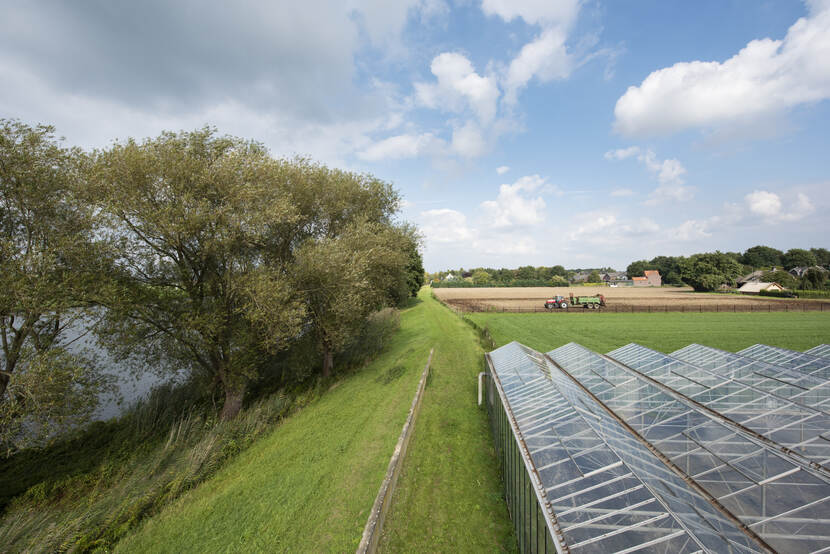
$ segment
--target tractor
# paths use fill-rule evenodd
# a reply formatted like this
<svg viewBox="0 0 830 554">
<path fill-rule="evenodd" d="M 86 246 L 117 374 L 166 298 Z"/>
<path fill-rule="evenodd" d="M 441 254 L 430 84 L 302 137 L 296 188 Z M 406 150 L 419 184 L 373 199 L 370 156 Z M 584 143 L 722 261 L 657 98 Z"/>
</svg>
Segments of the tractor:
<svg viewBox="0 0 830 554">
<path fill-rule="evenodd" d="M 568 298 L 558 295 L 545 301 L 545 308 L 549 310 L 558 309 L 567 309 L 570 307 L 581 307 L 584 309 L 598 309 L 605 306 L 606 304 L 604 295 L 600 294 L 596 296 L 580 296 L 574 297 L 572 292 Z"/>
</svg>

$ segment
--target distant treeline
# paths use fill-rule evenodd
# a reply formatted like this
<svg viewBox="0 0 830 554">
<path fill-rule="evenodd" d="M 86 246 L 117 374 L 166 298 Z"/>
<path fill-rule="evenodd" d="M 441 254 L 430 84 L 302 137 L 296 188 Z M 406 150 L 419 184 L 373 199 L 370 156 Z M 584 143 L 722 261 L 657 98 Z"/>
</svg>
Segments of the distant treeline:
<svg viewBox="0 0 830 554">
<path fill-rule="evenodd" d="M 830 251 L 824 248 L 799 249 L 795 248 L 785 252 L 767 246 L 759 245 L 748 249 L 744 252 L 723 252 L 701 253 L 688 256 L 658 256 L 649 260 L 640 260 L 630 263 L 624 272 L 617 272 L 609 267 L 581 269 L 566 269 L 561 265 L 549 266 L 523 266 L 516 269 L 499 268 L 454 269 L 427 274 L 426 279 L 435 287 L 459 287 L 490 286 L 496 287 L 525 286 L 566 286 L 581 282 L 593 283 L 602 282 L 602 276 L 608 274 L 614 278 L 623 274 L 629 278 L 643 275 L 645 270 L 659 270 L 663 284 L 676 285 L 688 285 L 700 291 L 711 291 L 726 287 L 734 287 L 740 277 L 758 270 L 764 270 L 760 278 L 791 288 L 821 290 L 827 288 L 829 273 L 821 270 L 830 267 Z M 796 276 L 788 272 L 794 268 L 807 268 L 802 275 Z"/>
</svg>

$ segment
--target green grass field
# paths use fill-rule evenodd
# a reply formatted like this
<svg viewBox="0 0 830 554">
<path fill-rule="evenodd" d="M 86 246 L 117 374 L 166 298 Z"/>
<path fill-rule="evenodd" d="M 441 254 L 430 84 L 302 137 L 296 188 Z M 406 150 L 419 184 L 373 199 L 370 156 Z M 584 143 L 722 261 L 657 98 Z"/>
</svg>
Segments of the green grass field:
<svg viewBox="0 0 830 554">
<path fill-rule="evenodd" d="M 694 342 L 734 352 L 757 343 L 799 350 L 830 342 L 830 313 L 802 312 L 774 312 L 770 313 L 651 313 L 615 314 L 590 313 L 584 314 L 548 314 L 474 313 L 467 316 L 479 326 L 487 328 L 499 347 L 514 340 L 540 351 L 547 351 L 571 342 L 576 342 L 596 351 L 604 353 L 632 342 L 667 353 Z"/>
<path fill-rule="evenodd" d="M 422 291 L 420 303 L 402 312 L 401 328 L 384 352 L 368 366 L 343 379 L 334 388 L 246 450 L 213 477 L 143 524 L 137 531 L 120 542 L 117 549 L 126 552 L 236 552 L 240 551 L 341 552 L 355 550 L 407 413 L 430 348 L 435 347 L 432 376 L 428 384 L 398 492 L 399 498 L 387 523 L 389 550 L 489 552 L 515 548 L 484 412 L 475 406 L 475 376 L 481 366 L 481 353 L 474 333 L 457 317 Z"/>
</svg>

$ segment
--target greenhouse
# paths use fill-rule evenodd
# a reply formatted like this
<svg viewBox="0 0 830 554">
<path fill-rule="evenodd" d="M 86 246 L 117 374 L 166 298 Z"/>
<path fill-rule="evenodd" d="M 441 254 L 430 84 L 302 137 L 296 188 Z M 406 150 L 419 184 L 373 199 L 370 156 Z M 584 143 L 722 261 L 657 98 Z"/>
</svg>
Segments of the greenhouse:
<svg viewBox="0 0 830 554">
<path fill-rule="evenodd" d="M 604 356 L 573 343 L 544 354 L 514 342 L 488 353 L 488 408 L 498 455 L 504 467 L 505 494 L 522 552 L 660 552 L 668 554 L 691 552 L 830 552 L 830 359 L 827 348 L 816 347 L 806 354 L 757 344 L 736 354 L 694 344 L 668 355 L 631 343 Z"/>
</svg>

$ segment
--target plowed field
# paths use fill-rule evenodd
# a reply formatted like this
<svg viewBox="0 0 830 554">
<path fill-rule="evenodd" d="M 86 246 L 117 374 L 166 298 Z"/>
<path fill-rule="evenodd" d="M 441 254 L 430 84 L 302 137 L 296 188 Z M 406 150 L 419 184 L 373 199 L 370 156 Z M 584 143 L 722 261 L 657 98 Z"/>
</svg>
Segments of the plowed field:
<svg viewBox="0 0 830 554">
<path fill-rule="evenodd" d="M 819 300 L 784 299 L 750 295 L 697 293 L 687 287 L 538 287 L 519 288 L 498 287 L 494 288 L 434 288 L 436 296 L 451 306 L 467 311 L 543 311 L 545 300 L 556 295 L 568 296 L 572 293 L 576 296 L 588 296 L 603 294 L 606 298 L 606 311 L 794 311 L 809 310 L 830 311 L 830 302 Z"/>
</svg>

